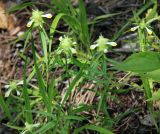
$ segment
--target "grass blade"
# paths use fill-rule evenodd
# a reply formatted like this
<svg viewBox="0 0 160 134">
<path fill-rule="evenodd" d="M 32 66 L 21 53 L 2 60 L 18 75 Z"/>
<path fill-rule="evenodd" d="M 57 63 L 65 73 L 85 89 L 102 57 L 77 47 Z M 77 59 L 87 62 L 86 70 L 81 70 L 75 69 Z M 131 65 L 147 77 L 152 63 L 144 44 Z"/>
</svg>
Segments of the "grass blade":
<svg viewBox="0 0 160 134">
<path fill-rule="evenodd" d="M 40 89 L 40 93 L 43 99 L 44 103 L 47 108 L 48 112 L 51 112 L 51 106 L 52 106 L 50 101 L 49 100 L 49 99 L 46 93 L 47 93 L 45 89 L 45 86 L 43 78 L 37 64 L 36 55 L 35 49 L 34 46 L 34 39 L 32 39 L 32 48 L 33 56 L 35 67 L 37 77 L 39 89 Z"/>
<path fill-rule="evenodd" d="M 25 61 L 24 72 L 24 80 L 23 91 L 23 95 L 25 103 L 25 107 L 24 105 L 26 111 L 27 110 L 31 110 L 30 100 L 29 97 L 27 89 L 27 84 L 26 75 L 27 69 L 26 71 L 27 65 L 27 61 Z M 26 112 L 25 115 L 26 121 L 31 124 L 33 124 L 32 113 Z"/>
<path fill-rule="evenodd" d="M 48 122 L 48 123 L 44 125 L 38 130 L 33 134 L 45 134 L 43 133 L 48 134 L 44 132 L 46 132 L 50 129 L 54 127 L 55 126 L 55 122 Z"/>
<path fill-rule="evenodd" d="M 74 133 L 75 134 L 77 134 L 81 132 L 82 130 L 87 129 L 92 130 L 98 132 L 100 132 L 102 134 L 114 134 L 112 132 L 104 128 L 98 126 L 92 125 L 86 125 L 82 127 L 75 130 Z"/>
<path fill-rule="evenodd" d="M 40 36 L 42 44 L 44 55 L 44 60 L 47 65 L 48 62 L 48 55 L 47 42 L 47 36 L 44 29 L 41 29 L 40 32 Z"/>
<path fill-rule="evenodd" d="M 21 10 L 29 6 L 33 6 L 31 5 L 35 4 L 35 2 L 29 2 L 25 3 L 19 4 L 10 8 L 9 8 L 8 12 L 13 12 L 19 10 Z"/>
<path fill-rule="evenodd" d="M 66 93 L 63 100 L 62 101 L 62 105 L 63 105 L 70 95 L 73 89 L 82 76 L 83 74 L 83 68 L 82 68 L 73 80 L 70 85 L 66 92 Z"/>
<path fill-rule="evenodd" d="M 83 0 L 79 0 L 79 6 L 80 14 L 79 18 L 81 26 L 82 34 L 81 32 L 82 36 L 81 34 L 83 41 L 84 44 L 88 44 L 90 39 L 90 37 L 88 27 L 88 23 L 86 11 L 85 6 Z"/>
<path fill-rule="evenodd" d="M 0 94 L 0 107 L 1 107 L 8 118 L 11 119 L 11 114 L 7 104 L 5 102 L 3 97 L 1 93 Z"/>
</svg>

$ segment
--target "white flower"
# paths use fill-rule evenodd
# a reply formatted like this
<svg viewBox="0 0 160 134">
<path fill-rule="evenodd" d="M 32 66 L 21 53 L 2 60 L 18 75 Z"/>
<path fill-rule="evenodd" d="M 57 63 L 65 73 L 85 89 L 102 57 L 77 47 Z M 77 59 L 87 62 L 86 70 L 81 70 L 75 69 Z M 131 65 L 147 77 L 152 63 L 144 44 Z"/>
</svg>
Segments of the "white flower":
<svg viewBox="0 0 160 134">
<path fill-rule="evenodd" d="M 33 23 L 33 20 L 32 20 L 27 23 L 27 27 L 31 27 Z"/>
<path fill-rule="evenodd" d="M 33 10 L 32 13 L 32 17 L 31 15 L 30 20 L 27 24 L 27 27 L 31 27 L 32 25 L 33 24 L 34 24 L 33 27 L 35 27 L 42 26 L 44 22 L 43 17 L 51 19 L 49 18 L 52 18 L 52 14 L 49 13 L 45 14 L 44 13 L 44 12 L 37 10 Z"/>
<path fill-rule="evenodd" d="M 153 31 L 152 33 L 152 29 L 151 31 L 150 29 L 146 27 L 147 33 L 150 35 L 152 35 Z"/>
<path fill-rule="evenodd" d="M 40 123 L 32 124 L 30 124 L 26 122 L 25 125 L 25 127 L 21 133 L 22 134 L 27 134 L 25 133 L 30 132 L 35 128 L 36 128 L 40 126 Z"/>
<path fill-rule="evenodd" d="M 104 38 L 102 35 L 100 36 L 99 37 L 96 41 L 95 43 L 97 44 L 95 44 L 90 46 L 90 49 L 93 50 L 96 48 L 97 48 L 97 50 L 102 52 L 107 53 L 108 51 L 109 46 L 117 46 L 117 43 L 116 42 L 112 42 L 108 40 L 110 39 Z"/>
<path fill-rule="evenodd" d="M 109 51 L 106 49 L 104 49 L 104 53 L 107 53 Z"/>
<path fill-rule="evenodd" d="M 99 44 L 94 44 L 96 45 L 91 45 L 90 48 L 92 50 L 99 46 Z"/>
<path fill-rule="evenodd" d="M 77 53 L 76 49 L 72 47 L 74 46 L 78 43 L 74 42 L 73 42 L 72 38 L 66 37 L 68 36 L 65 36 L 61 37 L 63 36 L 59 37 L 60 45 L 59 46 L 59 50 L 57 51 L 62 52 L 63 50 L 64 53 L 69 54 L 71 52 L 73 54 Z"/>
<path fill-rule="evenodd" d="M 133 32 L 140 28 L 141 29 L 145 29 L 150 36 L 153 32 L 151 31 L 153 30 L 150 30 L 144 20 L 142 20 L 142 22 L 137 26 L 131 28 L 130 31 L 134 31 Z"/>
<path fill-rule="evenodd" d="M 25 32 L 21 31 L 19 32 L 18 32 L 17 36 L 19 37 L 25 34 L 23 33 Z"/>
<path fill-rule="evenodd" d="M 10 97 L 8 96 L 12 93 L 11 92 L 15 90 L 17 94 L 18 97 L 20 94 L 20 93 L 17 88 L 19 85 L 23 85 L 23 81 L 21 81 L 17 83 L 16 81 L 13 81 L 9 83 L 9 84 L 4 86 L 4 88 L 8 89 L 5 94 L 5 97 Z"/>
<path fill-rule="evenodd" d="M 115 42 L 107 42 L 107 44 L 113 46 L 117 46 L 117 43 Z"/>
<path fill-rule="evenodd" d="M 140 26 L 136 26 L 134 27 L 133 27 L 130 29 L 132 32 L 138 29 L 139 27 Z"/>
<path fill-rule="evenodd" d="M 59 41 L 62 41 L 63 39 L 63 37 L 61 35 L 59 38 Z"/>
<path fill-rule="evenodd" d="M 73 54 L 77 53 L 76 49 L 75 49 L 71 47 L 70 49 L 72 53 Z"/>
<path fill-rule="evenodd" d="M 42 15 L 42 17 L 48 18 L 51 19 L 52 18 L 52 14 L 49 13 L 47 14 Z"/>
</svg>

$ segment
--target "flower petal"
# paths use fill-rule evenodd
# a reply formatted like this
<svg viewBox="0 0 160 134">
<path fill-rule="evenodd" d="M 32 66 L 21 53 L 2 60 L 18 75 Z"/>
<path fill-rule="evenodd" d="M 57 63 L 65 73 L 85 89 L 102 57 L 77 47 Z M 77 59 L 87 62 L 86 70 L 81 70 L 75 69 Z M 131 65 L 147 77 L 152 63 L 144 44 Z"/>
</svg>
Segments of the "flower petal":
<svg viewBox="0 0 160 134">
<path fill-rule="evenodd" d="M 134 27 L 133 27 L 129 30 L 133 31 L 137 30 L 139 27 L 140 26 L 136 26 Z"/>
<path fill-rule="evenodd" d="M 17 85 L 23 85 L 23 80 L 19 82 L 18 81 Z"/>
<path fill-rule="evenodd" d="M 37 124 L 33 124 L 33 127 L 39 127 L 40 125 L 40 123 L 35 123 Z"/>
<path fill-rule="evenodd" d="M 109 51 L 106 49 L 104 49 L 104 53 L 107 53 Z"/>
<path fill-rule="evenodd" d="M 62 41 L 63 37 L 61 35 L 59 38 L 59 41 Z"/>
<path fill-rule="evenodd" d="M 18 96 L 20 96 L 20 92 L 17 90 L 16 89 L 17 95 Z"/>
<path fill-rule="evenodd" d="M 10 95 L 12 90 L 11 89 L 7 89 L 9 90 L 5 93 L 5 97 L 9 97 L 9 95 Z"/>
<path fill-rule="evenodd" d="M 153 33 L 151 29 L 150 31 L 150 29 L 146 27 L 147 33 L 150 35 Z"/>
<path fill-rule="evenodd" d="M 11 85 L 5 85 L 4 88 L 8 89 L 10 86 Z"/>
<path fill-rule="evenodd" d="M 117 46 L 117 43 L 115 42 L 108 42 L 106 43 L 112 46 Z"/>
<path fill-rule="evenodd" d="M 74 42 L 73 41 L 73 45 L 76 45 L 78 43 Z"/>
<path fill-rule="evenodd" d="M 70 48 L 70 49 L 72 53 L 73 54 L 77 53 L 76 49 L 72 48 Z"/>
<path fill-rule="evenodd" d="M 32 19 L 31 22 L 30 20 L 27 24 L 27 27 L 31 27 L 33 23 Z"/>
<path fill-rule="evenodd" d="M 91 45 L 90 48 L 92 50 L 96 48 L 96 47 L 100 45 L 98 44 L 94 45 Z"/>
<path fill-rule="evenodd" d="M 49 13 L 47 14 L 42 15 L 42 17 L 49 18 L 49 19 L 52 18 L 52 14 Z"/>
<path fill-rule="evenodd" d="M 29 130 L 25 130 L 20 134 L 27 134 L 25 133 Z"/>
</svg>

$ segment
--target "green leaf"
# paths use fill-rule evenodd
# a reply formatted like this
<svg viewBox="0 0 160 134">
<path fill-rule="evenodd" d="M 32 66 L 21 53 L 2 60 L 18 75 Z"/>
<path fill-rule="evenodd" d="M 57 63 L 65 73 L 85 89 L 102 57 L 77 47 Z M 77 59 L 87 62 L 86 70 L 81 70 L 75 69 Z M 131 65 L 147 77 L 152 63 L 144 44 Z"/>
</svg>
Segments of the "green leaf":
<svg viewBox="0 0 160 134">
<path fill-rule="evenodd" d="M 7 117 L 10 119 L 12 118 L 11 113 L 7 104 L 4 100 L 4 99 L 1 93 L 0 94 L 0 106 L 3 110 Z"/>
<path fill-rule="evenodd" d="M 98 126 L 92 125 L 87 125 L 83 126 L 77 129 L 75 129 L 74 134 L 77 134 L 81 132 L 82 130 L 87 129 L 92 130 L 98 132 L 100 132 L 102 134 L 114 134 L 112 132 L 104 128 Z"/>
<path fill-rule="evenodd" d="M 78 73 L 73 80 L 69 86 L 69 87 L 66 92 L 66 93 L 62 102 L 62 104 L 64 104 L 66 100 L 67 100 L 75 86 L 78 84 L 79 84 L 80 81 L 82 77 L 83 73 L 84 66 Z"/>
<path fill-rule="evenodd" d="M 67 22 L 69 22 L 70 25 L 69 26 L 75 31 L 77 31 L 77 29 L 80 29 L 80 25 L 77 19 L 75 19 L 75 18 L 64 13 L 61 13 L 57 15 L 53 21 L 50 28 L 50 40 L 49 38 L 50 42 L 50 45 L 52 45 L 52 39 L 54 35 L 55 31 L 59 21 L 60 21 L 61 17 L 62 18 Z"/>
<path fill-rule="evenodd" d="M 29 2 L 25 3 L 19 4 L 10 8 L 9 8 L 8 12 L 13 12 L 14 11 L 21 10 L 29 6 L 33 6 L 31 5 L 35 4 L 35 2 Z"/>
<path fill-rule="evenodd" d="M 48 59 L 48 51 L 46 50 L 48 50 L 47 47 L 47 46 L 49 42 L 49 40 L 45 31 L 46 30 L 42 28 L 40 31 L 40 36 L 43 49 L 44 55 L 44 60 L 47 65 Z M 48 42 L 47 43 L 47 41 L 48 41 Z"/>
<path fill-rule="evenodd" d="M 61 13 L 65 13 L 68 14 L 69 13 L 68 6 L 67 7 L 68 3 L 67 2 L 69 1 L 61 0 L 52 0 L 52 1 L 56 7 L 60 10 Z"/>
<path fill-rule="evenodd" d="M 27 110 L 26 111 L 28 112 L 41 115 L 41 116 L 48 117 L 52 118 L 52 120 L 55 120 L 55 115 L 52 114 L 47 112 L 41 111 Z"/>
<path fill-rule="evenodd" d="M 27 71 L 27 61 L 25 61 L 24 70 L 24 77 L 23 92 L 23 96 L 25 103 L 24 107 L 26 111 L 27 110 L 31 110 L 30 100 L 27 88 L 27 78 L 26 80 L 27 74 L 26 75 Z M 24 114 L 27 122 L 31 124 L 33 123 L 32 113 L 25 112 Z"/>
<path fill-rule="evenodd" d="M 76 114 L 80 113 L 84 111 L 88 111 L 93 109 L 94 107 L 93 106 L 84 104 L 80 104 L 77 108 L 72 109 L 71 113 L 74 114 Z"/>
<path fill-rule="evenodd" d="M 49 84 L 48 93 L 48 95 L 51 102 L 54 98 L 56 93 L 56 90 L 54 89 L 55 83 L 55 81 L 52 77 L 51 80 Z"/>
<path fill-rule="evenodd" d="M 2 124 L 9 128 L 21 131 L 25 128 L 23 128 L 18 126 L 14 126 L 9 124 Z"/>
<path fill-rule="evenodd" d="M 69 116 L 64 117 L 65 119 L 70 120 L 74 120 L 81 121 L 85 119 L 84 117 L 77 116 L 71 115 L 67 115 Z"/>
<path fill-rule="evenodd" d="M 142 53 L 137 53 L 132 55 L 124 61 L 122 63 L 116 64 L 114 65 L 119 69 L 125 71 L 129 71 L 137 73 L 145 73 L 150 72 L 156 70 L 160 68 L 160 54 L 156 52 L 140 52 Z"/>
<path fill-rule="evenodd" d="M 44 132 L 48 132 L 47 131 L 55 126 L 55 122 L 48 122 L 47 124 L 43 125 L 40 129 L 35 132 L 35 134 L 45 134 L 43 133 L 47 134 Z"/>
<path fill-rule="evenodd" d="M 55 31 L 59 21 L 62 18 L 62 16 L 64 16 L 66 14 L 61 13 L 59 14 L 54 19 L 52 23 L 50 28 L 50 37 L 49 37 L 49 40 L 50 40 L 50 45 L 52 45 L 52 38 L 53 38 Z M 51 46 L 50 46 L 51 47 Z M 50 49 L 51 49 L 51 48 Z"/>
<path fill-rule="evenodd" d="M 44 103 L 47 108 L 48 112 L 51 112 L 52 104 L 52 103 L 49 99 L 48 95 L 46 91 L 46 87 L 44 81 L 44 80 L 38 66 L 37 62 L 36 53 L 34 45 L 34 40 L 32 37 L 32 50 L 33 56 L 35 67 L 37 78 L 39 88 L 41 96 L 42 96 Z"/>
<path fill-rule="evenodd" d="M 157 4 L 155 4 L 153 8 L 148 10 L 147 14 L 146 15 L 146 19 L 145 17 L 146 22 L 158 16 L 157 11 Z"/>
<path fill-rule="evenodd" d="M 147 100 L 149 101 L 153 101 L 160 100 L 160 90 L 159 90 L 155 93 L 154 94 L 150 99 Z"/>
<path fill-rule="evenodd" d="M 85 6 L 83 0 L 79 0 L 79 8 L 80 12 L 79 19 L 81 26 L 82 34 L 81 32 L 82 36 L 81 34 L 82 38 L 82 40 L 84 44 L 89 43 L 89 39 L 90 37 L 88 27 L 88 23 L 86 11 Z"/>
<path fill-rule="evenodd" d="M 160 69 L 156 69 L 158 70 L 155 70 L 151 72 L 149 72 L 146 74 L 148 78 L 150 78 L 154 81 L 160 82 Z"/>
</svg>

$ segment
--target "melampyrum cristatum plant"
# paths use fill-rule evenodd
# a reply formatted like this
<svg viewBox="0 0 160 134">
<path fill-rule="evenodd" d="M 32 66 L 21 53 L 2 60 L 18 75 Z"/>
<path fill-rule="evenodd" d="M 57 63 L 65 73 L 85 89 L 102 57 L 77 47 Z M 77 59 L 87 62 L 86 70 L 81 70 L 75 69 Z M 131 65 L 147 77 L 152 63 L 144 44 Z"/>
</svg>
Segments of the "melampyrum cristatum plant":
<svg viewBox="0 0 160 134">
<path fill-rule="evenodd" d="M 56 50 L 52 51 L 52 42 L 54 33 L 59 21 L 61 17 L 66 16 L 63 14 L 58 14 L 54 19 L 51 25 L 50 30 L 50 35 L 47 34 L 44 27 L 45 22 L 43 17 L 50 18 L 53 16 L 50 14 L 44 14 L 44 12 L 37 10 L 33 10 L 30 20 L 27 25 L 29 29 L 27 35 L 26 40 L 31 40 L 33 57 L 34 61 L 33 73 L 30 77 L 29 81 L 26 77 L 26 72 L 24 79 L 24 89 L 25 93 L 24 97 L 25 101 L 25 126 L 23 130 L 24 133 L 29 131 L 30 132 L 34 132 L 37 127 L 41 126 L 37 122 L 35 123 L 33 119 L 32 112 L 33 111 L 29 101 L 31 101 L 27 90 L 27 85 L 34 75 L 36 76 L 38 87 L 39 94 L 42 100 L 44 108 L 42 111 L 47 112 L 45 126 L 52 125 L 49 129 L 44 131 L 50 133 L 48 134 L 52 133 L 51 128 L 55 134 L 59 129 L 59 133 L 65 132 L 69 132 L 72 127 L 70 126 L 73 121 L 71 122 L 69 117 L 75 116 L 73 120 L 77 120 L 79 117 L 78 115 L 72 114 L 72 104 L 67 112 L 64 109 L 66 102 L 71 95 L 73 89 L 78 85 L 79 81 L 83 79 L 84 72 L 87 72 L 93 64 L 97 64 L 101 60 L 100 66 L 104 73 L 100 75 L 106 80 L 106 72 L 107 72 L 105 55 L 112 46 L 116 46 L 116 43 L 111 41 L 108 39 L 101 36 L 95 41 L 95 44 L 90 46 L 90 49 L 93 50 L 93 57 L 91 58 L 91 62 L 85 63 L 81 63 L 81 61 L 78 61 L 80 65 L 80 69 L 76 72 L 72 73 L 73 71 L 69 69 L 68 65 L 74 61 L 78 57 L 79 49 L 77 43 L 73 38 L 68 35 L 64 35 L 59 38 L 59 44 Z M 74 79 L 69 83 L 68 88 L 61 103 L 55 101 L 55 94 L 53 89 L 56 88 L 56 84 L 60 81 L 62 81 L 67 78 L 68 80 L 70 77 Z M 40 36 L 43 53 L 45 55 L 41 56 L 39 55 L 35 48 L 35 42 L 33 38 L 32 32 L 37 29 Z M 50 79 L 49 75 L 52 70 L 56 70 L 60 67 L 65 71 L 64 75 L 63 75 L 56 79 L 54 77 Z M 104 87 L 105 87 L 101 94 L 101 100 L 98 106 L 97 113 L 97 117 L 101 108 L 103 103 L 105 103 L 105 94 L 107 91 L 109 84 L 108 82 Z M 37 133 L 46 128 L 42 126 L 41 129 L 36 131 Z M 111 133 L 110 131 L 103 129 L 106 133 Z M 26 114 L 30 115 L 30 118 L 27 118 Z M 100 132 L 101 128 L 96 130 Z M 107 113 L 108 119 L 110 114 Z M 50 115 L 54 113 L 54 117 Z M 65 124 L 62 123 L 65 122 Z M 97 55 L 98 52 L 98 57 Z M 58 63 L 58 68 L 57 66 Z M 98 126 L 93 126 L 96 127 Z"/>
<path fill-rule="evenodd" d="M 156 0 L 154 0 L 154 4 L 153 8 L 149 9 L 145 17 L 145 18 L 140 19 L 139 16 L 134 16 L 136 24 L 137 25 L 133 27 L 129 30 L 133 31 L 137 31 L 138 39 L 138 43 L 140 48 L 140 52 L 148 52 L 152 51 L 152 49 L 155 43 L 155 40 L 158 40 L 159 42 L 159 39 L 154 32 L 152 26 L 151 27 L 152 22 L 159 20 L 160 18 L 158 15 L 157 10 L 158 5 Z M 153 80 L 146 77 L 146 73 L 140 73 L 140 74 L 144 89 L 145 92 L 146 100 L 150 100 L 152 98 L 153 94 Z M 154 111 L 153 102 L 151 101 L 147 101 L 148 107 L 149 110 L 154 122 L 155 126 L 157 130 L 157 132 L 160 132 L 160 131 L 157 124 L 156 119 L 154 119 Z M 151 39 L 153 40 L 150 40 Z"/>
<path fill-rule="evenodd" d="M 134 18 L 135 18 L 136 26 L 133 27 L 129 30 L 133 31 L 137 31 L 138 37 L 138 41 L 139 47 L 141 52 L 151 51 L 152 49 L 152 44 L 154 43 L 152 39 L 152 42 L 150 42 L 150 40 L 151 38 L 158 39 L 156 35 L 154 33 L 151 26 L 151 23 L 159 19 L 160 19 L 160 18 L 157 13 L 157 5 L 158 7 L 156 0 L 154 0 L 155 4 L 154 4 L 153 8 L 149 9 L 145 17 L 145 18 L 140 19 L 139 16 L 135 15 Z M 151 98 L 152 97 L 152 93 L 151 89 L 149 89 L 146 91 L 146 95 L 147 99 Z M 148 83 L 147 81 L 148 84 L 147 85 L 150 85 L 152 88 L 152 82 L 149 82 L 147 79 Z M 145 87 L 146 84 L 144 84 Z"/>
<path fill-rule="evenodd" d="M 107 129 L 112 127 L 115 122 L 111 118 L 108 109 L 106 101 L 110 96 L 110 92 L 113 86 L 110 88 L 112 78 L 112 74 L 109 69 L 107 61 L 109 61 L 106 54 L 115 46 L 118 45 L 114 41 L 104 37 L 101 34 L 91 46 L 91 34 L 89 31 L 88 22 L 85 10 L 85 6 L 83 0 L 79 0 L 79 4 L 78 9 L 72 6 L 71 0 L 51 0 L 57 8 L 58 15 L 52 17 L 52 14 L 43 12 L 38 10 L 33 10 L 29 21 L 27 25 L 28 29 L 26 33 L 26 40 L 25 45 L 31 41 L 34 64 L 32 70 L 31 74 L 27 75 L 27 57 L 26 59 L 26 63 L 24 67 L 24 78 L 23 82 L 14 81 L 8 85 L 6 85 L 7 92 L 6 93 L 6 98 L 11 96 L 13 92 L 19 95 L 19 87 L 23 88 L 21 96 L 16 97 L 23 103 L 22 113 L 15 120 L 21 121 L 24 127 L 16 128 L 23 134 L 29 133 L 30 134 L 38 133 L 57 134 L 68 134 L 73 132 L 75 134 L 82 133 L 82 131 L 88 129 L 107 134 L 112 134 L 112 132 Z M 155 5 L 148 13 L 145 18 L 141 19 L 135 15 L 135 26 L 130 30 L 138 33 L 140 48 L 141 52 L 145 52 L 150 51 L 150 45 L 149 38 L 155 35 L 150 23 L 160 18 L 155 14 L 157 7 L 156 2 Z M 77 89 L 82 90 L 82 84 L 88 84 L 88 82 L 92 83 L 99 88 L 92 89 L 99 98 L 98 102 L 94 106 L 78 105 L 76 108 L 70 101 L 70 96 L 72 95 L 72 91 Z M 147 99 L 152 97 L 152 82 L 143 74 L 143 67 L 138 66 L 136 70 L 141 76 Z M 66 33 L 59 37 L 58 44 L 53 48 L 54 33 L 60 31 L 56 31 L 57 24 L 62 18 L 68 25 L 68 32 L 59 32 L 61 33 Z M 89 124 L 89 118 L 81 115 L 84 110 L 92 109 L 96 111 L 96 115 L 94 120 L 95 124 Z M 39 55 L 38 51 L 36 51 L 36 45 L 35 40 L 39 38 L 32 35 L 35 30 L 37 30 L 40 38 L 40 43 L 43 51 L 43 55 Z M 47 33 L 45 27 L 45 18 L 54 19 Z M 61 95 L 61 89 L 59 89 L 59 83 L 67 84 L 67 88 L 63 98 Z M 149 109 L 153 110 L 152 102 L 148 104 Z M 144 53 L 157 58 L 157 56 L 152 53 Z M 12 116 L 7 108 L 6 111 L 9 118 Z M 139 54 L 134 57 L 139 57 L 135 61 L 144 55 Z M 0 96 L 1 105 L 4 103 Z M 34 77 L 34 81 L 32 84 L 31 81 Z M 131 64 L 132 68 L 136 64 Z M 113 82 L 115 86 L 117 82 Z M 87 125 L 83 123 L 87 121 Z M 142 71 L 140 74 L 138 70 Z M 132 56 L 131 60 L 133 60 Z M 151 58 L 151 60 L 155 58 Z"/>
<path fill-rule="evenodd" d="M 157 11 L 157 7 L 158 5 L 156 0 L 154 0 L 154 4 L 153 8 L 149 9 L 145 15 L 145 17 L 141 19 L 141 18 L 134 13 L 134 17 L 135 25 L 137 25 L 133 27 L 129 30 L 133 32 L 136 31 L 137 31 L 138 36 L 138 40 L 139 46 L 141 52 L 151 51 L 152 47 L 156 44 L 155 40 L 157 40 L 158 42 L 159 39 L 154 32 L 151 24 L 155 21 L 159 20 L 160 18 L 158 15 Z"/>
</svg>

